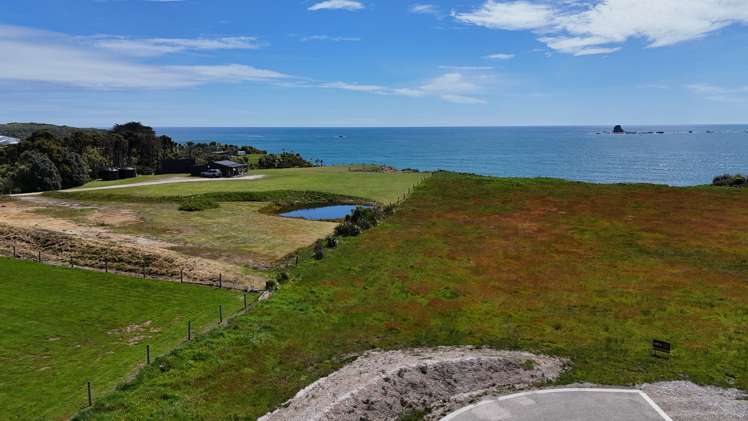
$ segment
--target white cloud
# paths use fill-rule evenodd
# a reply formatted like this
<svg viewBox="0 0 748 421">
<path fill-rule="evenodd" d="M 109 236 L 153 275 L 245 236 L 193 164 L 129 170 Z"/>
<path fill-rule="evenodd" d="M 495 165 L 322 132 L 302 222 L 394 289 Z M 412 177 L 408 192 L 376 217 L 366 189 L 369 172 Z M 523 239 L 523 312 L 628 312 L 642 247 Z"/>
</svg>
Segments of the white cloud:
<svg viewBox="0 0 748 421">
<path fill-rule="evenodd" d="M 0 50 L 13 59 L 4 62 L 0 69 L 0 80 L 45 83 L 91 89 L 165 89 L 192 86 L 209 83 L 227 83 L 249 81 L 266 83 L 285 79 L 289 77 L 277 71 L 256 68 L 248 65 L 236 64 L 192 66 L 188 65 L 176 66 L 157 65 L 134 62 L 112 54 L 109 50 L 81 44 L 80 39 L 61 34 L 10 26 L 0 25 Z"/>
<path fill-rule="evenodd" d="M 491 66 L 465 66 L 459 65 L 461 66 L 449 65 L 440 65 L 439 68 L 444 70 L 448 70 L 471 71 L 482 71 L 491 70 L 494 68 Z"/>
<path fill-rule="evenodd" d="M 509 60 L 514 58 L 515 56 L 514 54 L 504 53 L 493 53 L 495 54 L 490 54 L 483 57 L 484 59 L 495 60 Z"/>
<path fill-rule="evenodd" d="M 454 17 L 463 22 L 495 29 L 517 30 L 536 29 L 541 28 L 547 25 L 552 21 L 554 16 L 553 9 L 547 5 L 530 3 L 524 1 L 508 2 L 497 2 L 492 0 L 488 0 L 482 7 L 472 12 L 466 13 L 455 13 Z"/>
<path fill-rule="evenodd" d="M 454 72 L 439 76 L 431 80 L 419 88 L 423 92 L 437 96 L 446 101 L 465 104 L 475 104 L 484 103 L 486 101 L 467 95 L 479 91 L 479 86 L 475 83 L 469 80 L 461 73 Z"/>
<path fill-rule="evenodd" d="M 456 19 L 466 23 L 493 29 L 512 30 L 529 30 L 539 34 L 539 40 L 554 50 L 575 55 L 608 54 L 619 50 L 622 44 L 631 39 L 644 39 L 650 48 L 662 47 L 700 38 L 729 25 L 748 23 L 748 0 L 592 0 L 583 2 L 559 0 L 502 2 L 494 0 L 488 0 L 480 7 L 470 12 L 454 13 Z"/>
<path fill-rule="evenodd" d="M 307 36 L 300 38 L 302 42 L 319 41 L 344 42 L 356 42 L 361 41 L 361 38 L 355 37 L 330 36 L 330 35 L 310 35 L 312 36 Z"/>
<path fill-rule="evenodd" d="M 194 38 L 190 39 L 176 38 L 161 38 L 139 39 L 116 37 L 98 36 L 91 38 L 94 46 L 138 57 L 149 57 L 182 52 L 190 50 L 200 51 L 205 50 L 250 49 L 258 49 L 260 45 L 255 37 L 246 37 Z"/>
<path fill-rule="evenodd" d="M 311 11 L 328 10 L 346 10 L 353 11 L 362 9 L 365 7 L 363 3 L 359 1 L 347 0 L 327 0 L 314 4 L 307 9 Z"/>
</svg>

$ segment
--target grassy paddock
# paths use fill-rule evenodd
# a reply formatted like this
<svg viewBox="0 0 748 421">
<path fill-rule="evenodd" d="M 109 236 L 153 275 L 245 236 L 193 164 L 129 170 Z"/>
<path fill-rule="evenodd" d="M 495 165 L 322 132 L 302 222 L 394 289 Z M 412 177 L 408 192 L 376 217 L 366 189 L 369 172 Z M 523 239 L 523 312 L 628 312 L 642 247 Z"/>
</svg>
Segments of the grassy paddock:
<svg viewBox="0 0 748 421">
<path fill-rule="evenodd" d="M 191 320 L 196 332 L 217 325 L 218 306 L 223 304 L 226 317 L 242 307 L 241 296 L 232 292 L 190 285 L 175 284 L 81 270 L 65 269 L 23 261 L 0 258 L 0 288 L 3 292 L 0 302 L 0 367 L 0 405 L 3 419 L 65 419 L 86 405 L 86 382 L 91 380 L 97 399 L 110 391 L 145 360 L 145 345 L 150 344 L 153 358 L 170 351 L 186 338 L 187 321 Z"/>
<path fill-rule="evenodd" d="M 292 275 L 297 278 L 251 314 L 235 319 L 228 328 L 165 358 L 170 370 L 147 369 L 130 386 L 109 396 L 81 418 L 106 420 L 123 418 L 204 419 L 254 418 L 272 409 L 304 387 L 346 363 L 345 354 L 376 348 L 473 344 L 566 356 L 573 361 L 572 369 L 561 378 L 562 383 L 585 381 L 607 384 L 624 384 L 671 379 L 689 379 L 695 382 L 748 389 L 748 225 L 747 192 L 726 189 L 672 188 L 647 185 L 595 185 L 544 179 L 523 180 L 437 174 L 424 183 L 391 219 L 361 236 L 347 239 L 321 261 L 306 260 Z M 655 338 L 673 342 L 674 350 L 670 361 L 650 357 L 650 341 Z"/>
<path fill-rule="evenodd" d="M 170 196 L 187 196 L 206 193 L 287 191 L 310 191 L 357 197 L 384 203 L 392 202 L 407 193 L 410 188 L 429 175 L 424 173 L 385 173 L 350 171 L 348 167 L 316 167 L 310 168 L 259 170 L 249 171 L 249 175 L 264 175 L 264 178 L 257 180 L 239 181 L 235 180 L 157 185 L 134 187 L 109 191 L 108 190 L 88 192 L 84 197 L 94 200 L 98 197 L 106 200 L 107 196 L 131 197 L 134 201 L 151 198 L 160 198 Z"/>
</svg>

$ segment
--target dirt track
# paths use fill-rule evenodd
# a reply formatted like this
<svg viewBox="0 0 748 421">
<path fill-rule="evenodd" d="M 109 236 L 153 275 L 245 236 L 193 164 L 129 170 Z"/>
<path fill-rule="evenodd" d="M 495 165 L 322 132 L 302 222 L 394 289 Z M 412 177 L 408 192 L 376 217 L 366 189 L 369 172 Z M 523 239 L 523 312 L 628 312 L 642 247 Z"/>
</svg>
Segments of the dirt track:
<svg viewBox="0 0 748 421">
<path fill-rule="evenodd" d="M 206 182 L 229 181 L 248 181 L 260 179 L 266 177 L 263 175 L 254 175 L 252 176 L 247 176 L 228 178 L 198 178 L 182 176 L 159 180 L 132 183 L 128 184 L 106 186 L 85 188 L 78 188 L 66 190 L 60 190 L 60 192 L 80 192 L 104 190 L 121 189 L 125 188 L 181 183 Z M 32 193 L 26 193 L 10 195 L 12 197 L 21 197 L 38 196 L 42 194 L 42 192 L 36 192 Z"/>
</svg>

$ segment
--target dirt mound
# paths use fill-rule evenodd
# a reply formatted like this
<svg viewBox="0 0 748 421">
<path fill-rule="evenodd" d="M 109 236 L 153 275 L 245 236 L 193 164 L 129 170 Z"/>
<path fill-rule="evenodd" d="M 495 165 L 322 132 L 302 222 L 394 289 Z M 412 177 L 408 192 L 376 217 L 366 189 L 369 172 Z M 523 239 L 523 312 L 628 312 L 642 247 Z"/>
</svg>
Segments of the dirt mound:
<svg viewBox="0 0 748 421">
<path fill-rule="evenodd" d="M 526 353 L 467 347 L 443 347 L 441 348 L 367 352 L 345 367 L 305 388 L 279 409 L 262 417 L 259 421 L 294 420 L 392 420 L 409 411 L 422 410 L 498 390 L 514 390 L 557 378 L 566 363 L 562 359 Z"/>
</svg>

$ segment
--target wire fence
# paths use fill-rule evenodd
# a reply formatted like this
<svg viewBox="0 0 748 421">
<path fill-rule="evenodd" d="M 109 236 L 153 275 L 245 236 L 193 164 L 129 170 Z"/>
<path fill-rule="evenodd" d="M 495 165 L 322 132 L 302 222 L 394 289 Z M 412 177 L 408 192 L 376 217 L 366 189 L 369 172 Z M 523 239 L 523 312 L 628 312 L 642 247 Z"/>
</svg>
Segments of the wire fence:
<svg viewBox="0 0 748 421">
<path fill-rule="evenodd" d="M 141 261 L 133 261 L 133 259 L 123 259 L 122 256 L 110 255 L 100 256 L 69 251 L 61 251 L 51 247 L 35 247 L 27 243 L 17 243 L 13 241 L 10 245 L 0 249 L 0 256 L 41 263 L 62 267 L 77 268 L 131 276 L 137 276 L 145 279 L 162 280 L 232 290 L 251 292 L 262 291 L 254 286 L 248 286 L 240 281 L 228 279 L 221 273 L 199 275 L 190 270 L 172 265 L 165 267 L 161 265 L 155 266 L 152 258 L 145 256 Z"/>
<path fill-rule="evenodd" d="M 201 335 L 207 334 L 215 327 L 225 326 L 232 319 L 240 315 L 246 314 L 256 307 L 260 302 L 268 298 L 272 294 L 268 291 L 260 291 L 254 300 L 248 299 L 249 292 L 243 292 L 243 304 L 241 308 L 232 314 L 227 314 L 223 305 L 219 304 L 215 310 L 216 324 L 212 327 L 200 329 L 195 329 L 192 320 L 188 320 L 185 326 L 184 337 L 177 345 L 160 352 L 149 343 L 143 343 L 143 365 L 140 369 L 145 368 L 157 362 L 159 358 L 165 356 L 194 341 Z M 105 395 L 111 392 L 111 379 L 95 376 L 80 383 L 79 392 L 72 391 L 68 399 L 63 399 L 58 405 L 45 411 L 41 415 L 43 419 L 59 417 L 60 408 L 74 408 L 77 412 L 93 407 L 96 401 L 97 396 Z M 97 390 L 96 385 L 106 385 L 103 390 Z"/>
</svg>

